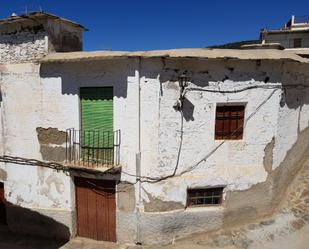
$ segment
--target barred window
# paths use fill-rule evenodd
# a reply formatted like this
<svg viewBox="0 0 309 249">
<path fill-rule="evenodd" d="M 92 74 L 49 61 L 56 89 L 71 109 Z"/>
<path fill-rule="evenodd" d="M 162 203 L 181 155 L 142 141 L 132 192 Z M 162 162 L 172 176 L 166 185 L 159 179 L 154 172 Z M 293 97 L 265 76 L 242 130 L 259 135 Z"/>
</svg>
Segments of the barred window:
<svg viewBox="0 0 309 249">
<path fill-rule="evenodd" d="M 203 188 L 197 189 L 188 189 L 187 192 L 187 206 L 195 206 L 214 205 L 219 205 L 222 203 L 223 187 L 218 187 L 216 188 L 207 188 L 201 189 Z"/>
<path fill-rule="evenodd" d="M 215 135 L 215 139 L 216 139 L 238 140 L 243 138 L 244 113 L 245 106 L 243 105 L 240 105 L 236 106 L 217 106 L 216 111 Z"/>
</svg>

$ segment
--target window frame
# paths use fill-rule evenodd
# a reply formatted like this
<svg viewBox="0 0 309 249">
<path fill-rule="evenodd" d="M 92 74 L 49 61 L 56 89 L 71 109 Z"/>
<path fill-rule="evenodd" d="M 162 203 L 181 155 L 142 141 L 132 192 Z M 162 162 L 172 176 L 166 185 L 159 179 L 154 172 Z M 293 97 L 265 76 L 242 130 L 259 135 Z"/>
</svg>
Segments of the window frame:
<svg viewBox="0 0 309 249">
<path fill-rule="evenodd" d="M 233 103 L 217 103 L 216 106 L 215 111 L 214 134 L 214 140 L 217 141 L 221 141 L 225 140 L 230 141 L 240 141 L 244 140 L 245 134 L 245 129 L 244 129 L 246 113 L 246 109 L 247 103 L 241 102 L 235 102 Z M 218 134 L 217 136 L 217 118 L 218 108 L 222 108 L 220 107 L 242 107 L 243 109 L 242 122 L 242 130 L 241 137 L 239 138 L 231 138 L 227 137 L 232 135 L 229 134 L 233 134 L 234 131 L 229 133 L 228 135 L 221 135 L 220 138 Z M 240 119 L 237 119 L 237 123 L 238 121 Z M 231 119 L 226 119 L 229 120 Z"/>
<path fill-rule="evenodd" d="M 223 205 L 223 201 L 224 189 L 226 186 L 217 186 L 215 187 L 205 187 L 191 188 L 187 188 L 186 208 L 204 207 L 220 207 Z M 219 203 L 217 204 L 211 203 L 213 204 L 196 204 L 190 205 L 190 199 L 193 198 L 193 197 L 190 198 L 189 191 L 202 191 L 213 190 L 211 189 L 215 190 L 219 190 L 219 188 L 221 192 L 220 195 Z M 210 196 L 206 198 L 213 198 L 213 196 Z M 205 199 L 205 195 L 204 193 L 204 197 Z"/>
</svg>

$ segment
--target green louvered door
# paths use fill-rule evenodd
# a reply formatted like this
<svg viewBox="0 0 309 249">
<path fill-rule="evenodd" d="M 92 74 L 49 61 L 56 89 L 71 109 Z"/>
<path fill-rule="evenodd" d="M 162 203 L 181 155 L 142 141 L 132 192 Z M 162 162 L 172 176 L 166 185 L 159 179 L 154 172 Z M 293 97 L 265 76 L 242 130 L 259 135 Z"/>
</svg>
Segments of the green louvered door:
<svg viewBox="0 0 309 249">
<path fill-rule="evenodd" d="M 81 134 L 83 153 L 83 160 L 88 163 L 101 164 L 111 164 L 113 161 L 113 112 L 113 87 L 89 87 L 80 89 L 81 107 L 81 117 L 82 129 Z"/>
</svg>

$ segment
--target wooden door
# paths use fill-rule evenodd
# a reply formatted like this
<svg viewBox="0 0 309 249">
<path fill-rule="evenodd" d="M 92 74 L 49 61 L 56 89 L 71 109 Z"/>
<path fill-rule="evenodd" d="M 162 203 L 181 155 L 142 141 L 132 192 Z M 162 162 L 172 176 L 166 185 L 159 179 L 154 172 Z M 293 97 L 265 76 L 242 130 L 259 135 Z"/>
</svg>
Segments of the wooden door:
<svg viewBox="0 0 309 249">
<path fill-rule="evenodd" d="M 78 236 L 85 237 L 97 240 L 100 240 L 116 242 L 116 214 L 115 191 L 115 181 L 103 180 L 97 180 L 85 178 L 75 178 L 76 194 L 77 223 L 77 230 Z"/>
<path fill-rule="evenodd" d="M 3 182 L 0 182 L 0 223 L 6 224 L 6 216 L 5 199 L 4 190 L 4 186 Z"/>
</svg>

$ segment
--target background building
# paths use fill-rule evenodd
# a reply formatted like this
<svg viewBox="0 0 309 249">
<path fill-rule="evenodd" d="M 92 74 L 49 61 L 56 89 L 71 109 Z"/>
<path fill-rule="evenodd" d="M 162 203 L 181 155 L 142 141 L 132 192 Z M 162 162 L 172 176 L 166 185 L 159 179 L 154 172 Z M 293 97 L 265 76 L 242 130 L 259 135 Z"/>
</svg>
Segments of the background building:
<svg viewBox="0 0 309 249">
<path fill-rule="evenodd" d="M 295 16 L 293 15 L 289 21 L 285 24 L 283 28 L 276 30 L 271 30 L 263 29 L 260 34 L 260 38 L 262 43 L 279 43 L 285 48 L 309 48 L 309 16 Z"/>
</svg>

